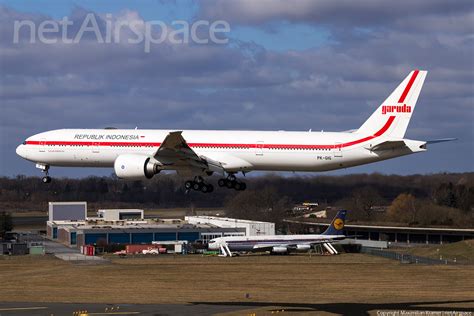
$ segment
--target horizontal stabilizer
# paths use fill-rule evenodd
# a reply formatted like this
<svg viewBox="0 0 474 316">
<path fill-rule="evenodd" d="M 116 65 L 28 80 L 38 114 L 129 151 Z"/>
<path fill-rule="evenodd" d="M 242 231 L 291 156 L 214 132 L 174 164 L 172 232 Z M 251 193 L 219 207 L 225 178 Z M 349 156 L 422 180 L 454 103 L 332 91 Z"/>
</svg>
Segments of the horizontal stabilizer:
<svg viewBox="0 0 474 316">
<path fill-rule="evenodd" d="M 385 141 L 370 148 L 367 148 L 372 151 L 377 151 L 390 150 L 402 148 L 407 146 L 406 145 L 405 141 L 401 140 L 398 140 L 394 141 Z"/>
<path fill-rule="evenodd" d="M 427 144 L 432 144 L 444 142 L 453 141 L 457 140 L 457 138 L 446 138 L 442 139 L 430 140 L 426 141 Z"/>
</svg>

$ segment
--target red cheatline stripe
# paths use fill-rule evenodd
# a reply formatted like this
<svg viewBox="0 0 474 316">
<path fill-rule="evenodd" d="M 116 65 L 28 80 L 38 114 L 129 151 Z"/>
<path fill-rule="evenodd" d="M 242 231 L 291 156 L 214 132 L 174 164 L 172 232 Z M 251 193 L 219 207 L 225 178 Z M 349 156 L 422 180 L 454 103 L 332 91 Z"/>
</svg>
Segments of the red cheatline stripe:
<svg viewBox="0 0 474 316">
<path fill-rule="evenodd" d="M 28 141 L 25 143 L 32 145 L 63 145 L 86 146 L 130 146 L 143 147 L 147 146 L 149 147 L 160 146 L 162 143 L 142 142 L 106 142 L 76 141 Z"/>
<path fill-rule="evenodd" d="M 369 136 L 367 137 L 353 141 L 341 144 L 334 147 L 347 147 L 355 145 L 370 140 L 374 138 L 374 136 Z"/>
<path fill-rule="evenodd" d="M 413 84 L 419 72 L 419 70 L 415 70 L 412 75 L 408 83 L 399 99 L 398 103 L 403 103 Z"/>
<path fill-rule="evenodd" d="M 393 122 L 395 118 L 395 116 L 390 116 L 386 123 L 379 131 L 374 134 L 374 137 L 378 137 L 384 134 L 389 128 Z"/>
<path fill-rule="evenodd" d="M 391 126 L 396 116 L 390 116 L 382 128 L 373 135 L 349 142 L 336 145 L 314 145 L 292 144 L 263 144 L 259 145 L 255 144 L 242 144 L 220 143 L 187 143 L 191 147 L 222 148 L 255 148 L 278 149 L 330 149 L 338 147 L 349 147 L 372 139 L 383 135 Z M 101 142 L 83 141 L 79 142 L 63 141 L 27 141 L 26 145 L 50 145 L 73 146 L 99 146 L 122 147 L 158 147 L 162 144 L 158 142 Z"/>
<path fill-rule="evenodd" d="M 390 127 L 392 124 L 395 118 L 395 116 L 390 116 L 384 126 L 372 136 L 370 136 L 360 139 L 339 145 L 341 147 L 347 147 L 355 145 L 372 139 L 383 135 Z"/>
</svg>

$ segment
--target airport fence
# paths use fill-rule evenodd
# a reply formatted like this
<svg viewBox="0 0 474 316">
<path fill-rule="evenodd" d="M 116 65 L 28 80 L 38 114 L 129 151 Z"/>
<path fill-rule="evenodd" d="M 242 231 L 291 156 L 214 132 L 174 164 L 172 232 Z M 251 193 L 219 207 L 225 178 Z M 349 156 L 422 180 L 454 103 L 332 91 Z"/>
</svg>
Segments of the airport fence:
<svg viewBox="0 0 474 316">
<path fill-rule="evenodd" d="M 401 263 L 420 264 L 436 265 L 443 264 L 447 265 L 460 264 L 454 260 L 444 259 L 438 259 L 423 257 L 407 254 L 403 254 L 395 252 L 377 249 L 365 247 L 361 247 L 361 253 L 365 253 L 367 254 L 374 255 L 382 257 L 389 259 L 400 261 Z"/>
</svg>

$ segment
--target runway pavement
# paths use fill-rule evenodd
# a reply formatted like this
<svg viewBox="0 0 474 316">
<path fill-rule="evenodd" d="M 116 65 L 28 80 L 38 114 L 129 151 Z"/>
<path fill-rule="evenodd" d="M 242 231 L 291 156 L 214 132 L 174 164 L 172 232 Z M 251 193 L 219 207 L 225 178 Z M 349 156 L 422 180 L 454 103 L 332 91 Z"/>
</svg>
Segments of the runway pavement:
<svg viewBox="0 0 474 316">
<path fill-rule="evenodd" d="M 85 303 L 81 304 L 51 303 L 19 303 L 0 303 L 0 316 L 19 315 L 44 316 L 75 315 L 73 316 L 100 315 L 155 315 L 208 315 L 220 313 L 233 312 L 246 309 L 246 306 L 193 304 L 171 304 L 149 305 L 115 304 L 89 304 Z"/>
</svg>

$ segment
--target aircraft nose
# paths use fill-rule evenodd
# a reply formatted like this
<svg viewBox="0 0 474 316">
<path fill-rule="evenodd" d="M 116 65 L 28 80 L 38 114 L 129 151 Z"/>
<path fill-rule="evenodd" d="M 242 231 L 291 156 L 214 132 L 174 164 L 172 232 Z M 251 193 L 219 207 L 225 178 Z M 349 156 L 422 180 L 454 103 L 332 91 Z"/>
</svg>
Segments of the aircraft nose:
<svg viewBox="0 0 474 316">
<path fill-rule="evenodd" d="M 23 158 L 25 158 L 25 154 L 24 145 L 20 144 L 16 149 L 16 151 L 17 155 L 18 155 Z"/>
</svg>

